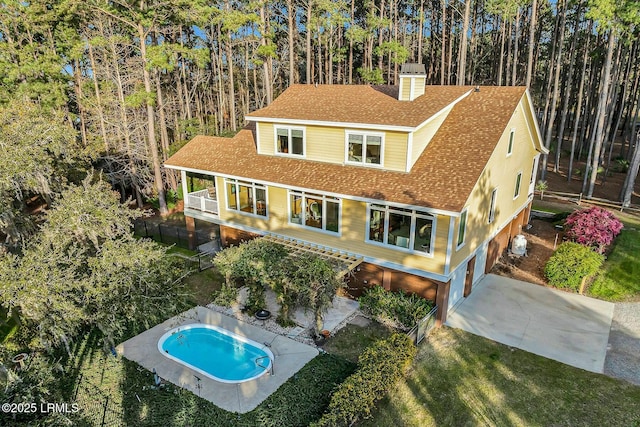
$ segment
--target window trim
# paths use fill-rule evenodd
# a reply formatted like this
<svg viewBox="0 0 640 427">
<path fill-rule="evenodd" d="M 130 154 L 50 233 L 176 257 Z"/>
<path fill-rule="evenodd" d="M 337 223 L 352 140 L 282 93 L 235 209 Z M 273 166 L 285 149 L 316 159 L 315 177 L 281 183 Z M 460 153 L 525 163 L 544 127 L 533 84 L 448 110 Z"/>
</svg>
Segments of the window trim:
<svg viewBox="0 0 640 427">
<path fill-rule="evenodd" d="M 287 190 L 287 223 L 292 226 L 327 234 L 338 237 L 342 235 L 342 199 L 333 196 L 329 196 L 321 193 L 297 191 L 298 190 Z M 307 198 L 322 199 L 322 227 L 319 228 L 306 225 L 306 218 Z M 338 231 L 327 230 L 327 202 L 338 203 Z M 301 208 L 301 223 L 292 222 L 291 207 L 291 201 L 292 195 L 298 196 L 302 197 Z"/>
<path fill-rule="evenodd" d="M 372 132 L 364 130 L 355 130 L 349 129 L 345 130 L 344 145 L 345 154 L 344 156 L 345 164 L 349 165 L 369 167 L 383 168 L 384 164 L 385 132 Z M 366 149 L 367 145 L 366 140 L 368 136 L 381 137 L 380 148 L 380 164 L 366 162 L 366 155 L 365 155 L 360 162 L 349 160 L 349 135 L 363 135 L 363 152 L 366 154 Z"/>
<path fill-rule="evenodd" d="M 492 190 L 489 208 L 488 220 L 488 224 L 492 224 L 495 220 L 495 212 L 496 208 L 497 198 L 498 187 L 496 187 Z"/>
<path fill-rule="evenodd" d="M 516 199 L 520 196 L 520 192 L 522 183 L 522 171 L 519 171 L 516 176 L 515 186 L 514 191 L 514 195 L 513 199 L 515 200 Z"/>
<path fill-rule="evenodd" d="M 516 129 L 511 127 L 509 135 L 509 139 L 507 153 L 507 157 L 511 156 L 513 153 L 513 149 L 515 141 L 515 135 Z"/>
<path fill-rule="evenodd" d="M 459 218 L 457 231 L 456 236 L 456 251 L 460 249 L 464 246 L 466 242 L 468 215 L 468 208 L 464 208 L 461 212 Z M 464 217 L 464 222 L 463 220 Z"/>
<path fill-rule="evenodd" d="M 429 213 L 425 211 L 410 209 L 410 212 L 403 211 L 393 206 L 381 203 L 366 203 L 366 208 L 365 243 L 413 254 L 431 258 L 435 256 L 436 231 L 437 227 L 437 215 Z M 410 231 L 408 249 L 388 243 L 389 225 L 389 219 L 390 213 L 395 213 L 405 215 L 411 217 Z M 414 249 L 415 242 L 416 224 L 417 218 L 430 219 L 432 222 L 432 228 L 429 248 L 429 252 L 419 251 Z M 384 233 L 382 242 L 370 239 L 371 214 L 372 210 L 383 211 L 385 215 L 384 218 Z M 373 209 L 372 205 L 377 205 Z"/>
<path fill-rule="evenodd" d="M 274 155 L 278 156 L 300 158 L 306 158 L 306 127 L 302 126 L 292 126 L 288 125 L 275 124 L 273 125 L 274 139 Z M 292 138 L 291 134 L 293 130 L 297 130 L 302 131 L 302 146 L 303 154 L 285 153 L 278 151 L 278 135 L 277 133 L 278 129 L 286 129 L 288 132 L 289 143 L 291 146 L 291 140 Z"/>
<path fill-rule="evenodd" d="M 263 219 L 269 219 L 268 187 L 267 186 L 253 182 L 230 178 L 224 178 L 225 210 L 238 213 L 242 215 Z M 239 208 L 234 209 L 229 207 L 230 196 L 235 197 L 236 206 L 240 207 L 239 194 L 240 194 L 239 187 L 240 185 L 251 188 L 251 194 L 253 203 L 252 206 L 252 212 L 248 212 L 244 211 Z M 257 213 L 257 202 L 256 189 L 264 190 L 265 194 L 265 214 L 263 215 Z M 229 195 L 228 184 L 234 184 L 234 190 Z"/>
</svg>

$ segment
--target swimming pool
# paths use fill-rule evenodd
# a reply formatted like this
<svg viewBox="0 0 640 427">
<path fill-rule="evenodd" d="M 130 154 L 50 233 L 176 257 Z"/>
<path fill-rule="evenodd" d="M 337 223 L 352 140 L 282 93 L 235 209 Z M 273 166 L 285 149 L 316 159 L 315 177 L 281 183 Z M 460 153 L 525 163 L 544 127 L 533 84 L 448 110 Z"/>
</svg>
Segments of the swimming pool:
<svg viewBox="0 0 640 427">
<path fill-rule="evenodd" d="M 200 324 L 193 324 L 177 327 L 167 332 L 158 340 L 158 349 L 163 355 L 212 379 L 226 383 L 239 383 L 249 381 L 259 377 L 271 369 L 274 357 L 272 352 L 264 345 L 221 328 L 212 325 Z"/>
</svg>

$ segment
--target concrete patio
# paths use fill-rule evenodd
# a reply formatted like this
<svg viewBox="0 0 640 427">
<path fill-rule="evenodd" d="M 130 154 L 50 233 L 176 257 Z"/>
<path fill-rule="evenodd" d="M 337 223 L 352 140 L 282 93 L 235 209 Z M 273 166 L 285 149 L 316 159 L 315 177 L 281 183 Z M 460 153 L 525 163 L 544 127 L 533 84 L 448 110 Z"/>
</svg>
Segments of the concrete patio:
<svg viewBox="0 0 640 427">
<path fill-rule="evenodd" d="M 614 304 L 576 294 L 561 291 L 488 273 L 474 288 L 472 293 L 449 316 L 445 324 L 489 339 L 593 372 L 602 373 L 603 369 L 614 308 Z"/>
<path fill-rule="evenodd" d="M 161 378 L 186 389 L 228 411 L 242 413 L 248 412 L 256 407 L 313 358 L 318 355 L 318 350 L 313 347 L 203 307 L 195 307 L 148 330 L 124 342 L 116 347 L 118 354 L 139 364 L 150 371 L 154 369 Z M 273 375 L 268 373 L 254 380 L 237 384 L 226 384 L 205 377 L 189 368 L 166 357 L 158 351 L 157 344 L 160 337 L 169 330 L 178 326 L 198 323 L 215 325 L 255 341 L 269 346 L 275 357 Z"/>
</svg>

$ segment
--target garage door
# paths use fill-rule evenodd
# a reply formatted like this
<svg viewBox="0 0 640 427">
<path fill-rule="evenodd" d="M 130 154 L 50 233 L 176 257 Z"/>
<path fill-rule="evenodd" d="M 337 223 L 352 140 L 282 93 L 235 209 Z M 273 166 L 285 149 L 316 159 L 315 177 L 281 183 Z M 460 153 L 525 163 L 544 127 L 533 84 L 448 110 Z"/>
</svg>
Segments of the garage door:
<svg viewBox="0 0 640 427">
<path fill-rule="evenodd" d="M 457 268 L 452 276 L 449 297 L 448 306 L 448 310 L 455 306 L 455 305 L 463 296 L 464 289 L 464 285 L 466 273 L 467 263 L 464 263 Z"/>
</svg>

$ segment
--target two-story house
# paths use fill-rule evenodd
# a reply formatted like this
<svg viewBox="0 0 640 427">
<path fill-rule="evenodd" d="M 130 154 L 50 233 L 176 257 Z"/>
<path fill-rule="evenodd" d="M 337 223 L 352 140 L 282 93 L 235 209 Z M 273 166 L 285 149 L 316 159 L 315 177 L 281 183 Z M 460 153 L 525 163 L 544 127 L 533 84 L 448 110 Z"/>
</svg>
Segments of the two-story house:
<svg viewBox="0 0 640 427">
<path fill-rule="evenodd" d="M 265 234 L 324 251 L 347 254 L 362 259 L 349 281 L 354 287 L 378 284 L 388 289 L 402 288 L 438 302 L 440 323 L 445 320 L 446 314 L 494 264 L 511 239 L 528 220 L 539 154 L 545 153 L 528 91 L 523 87 L 425 86 L 424 66 L 404 64 L 399 86 L 292 85 L 268 106 L 246 116 L 249 125 L 232 138 L 197 136 L 165 162 L 165 167 L 181 171 L 188 229 L 194 230 L 194 217 L 219 224 L 222 243 L 227 245 Z M 190 185 L 191 176 L 209 180 L 209 189 L 194 191 Z"/>
</svg>

